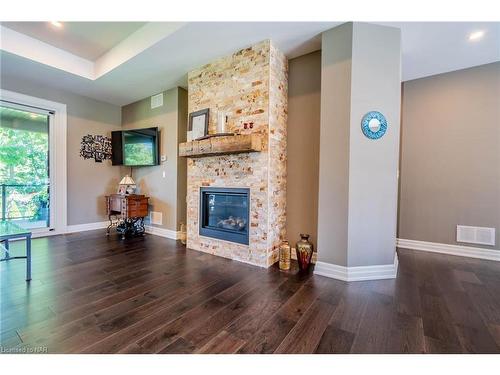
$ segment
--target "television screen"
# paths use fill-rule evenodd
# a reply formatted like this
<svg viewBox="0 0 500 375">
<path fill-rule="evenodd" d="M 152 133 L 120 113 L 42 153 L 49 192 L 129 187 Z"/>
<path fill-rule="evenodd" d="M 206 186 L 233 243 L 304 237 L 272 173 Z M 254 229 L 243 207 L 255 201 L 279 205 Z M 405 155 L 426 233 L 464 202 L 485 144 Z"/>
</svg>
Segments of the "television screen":
<svg viewBox="0 0 500 375">
<path fill-rule="evenodd" d="M 138 129 L 122 131 L 123 157 L 123 164 L 127 166 L 149 166 L 158 164 L 158 128 L 149 128 L 147 129 Z"/>
</svg>

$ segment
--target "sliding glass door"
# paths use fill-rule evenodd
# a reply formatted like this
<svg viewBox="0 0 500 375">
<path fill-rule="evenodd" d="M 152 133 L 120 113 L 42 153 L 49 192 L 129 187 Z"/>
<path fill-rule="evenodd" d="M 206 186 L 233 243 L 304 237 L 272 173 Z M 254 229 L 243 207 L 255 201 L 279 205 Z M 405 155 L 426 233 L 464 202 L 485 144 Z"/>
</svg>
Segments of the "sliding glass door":
<svg viewBox="0 0 500 375">
<path fill-rule="evenodd" d="M 23 227 L 31 229 L 35 232 L 50 230 L 53 224 L 53 216 L 51 211 L 52 191 L 50 171 L 51 162 L 50 157 L 51 142 L 50 131 L 53 114 L 49 111 L 8 102 L 0 101 L 0 220 L 8 220 L 16 223 Z"/>
</svg>

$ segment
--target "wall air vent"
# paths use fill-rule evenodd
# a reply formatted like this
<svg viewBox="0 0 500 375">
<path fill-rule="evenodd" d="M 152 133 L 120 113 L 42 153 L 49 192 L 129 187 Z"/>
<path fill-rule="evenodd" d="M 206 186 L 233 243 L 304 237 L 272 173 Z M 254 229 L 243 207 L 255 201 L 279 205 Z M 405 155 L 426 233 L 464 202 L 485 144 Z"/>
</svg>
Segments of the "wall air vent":
<svg viewBox="0 0 500 375">
<path fill-rule="evenodd" d="M 153 224 L 158 225 L 162 225 L 162 212 L 158 212 L 152 211 L 150 213 L 150 223 Z"/>
<path fill-rule="evenodd" d="M 477 244 L 488 245 L 495 246 L 495 228 L 479 227 L 457 225 L 457 237 L 456 241 L 459 242 Z"/>
<path fill-rule="evenodd" d="M 163 93 L 158 94 L 153 96 L 151 96 L 151 109 L 157 108 L 163 106 Z"/>
</svg>

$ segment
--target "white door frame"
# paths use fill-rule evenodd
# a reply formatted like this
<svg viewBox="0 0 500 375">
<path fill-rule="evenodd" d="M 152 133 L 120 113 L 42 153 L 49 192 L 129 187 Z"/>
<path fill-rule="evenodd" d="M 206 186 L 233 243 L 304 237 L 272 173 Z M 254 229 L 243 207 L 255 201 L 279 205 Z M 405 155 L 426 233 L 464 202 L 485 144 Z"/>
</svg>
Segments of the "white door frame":
<svg viewBox="0 0 500 375">
<path fill-rule="evenodd" d="M 0 89 L 0 99 L 9 102 L 47 110 L 54 112 L 53 119 L 53 123 L 50 129 L 52 134 L 49 134 L 50 140 L 49 144 L 50 148 L 50 154 L 49 158 L 50 162 L 51 183 L 51 210 L 53 210 L 53 231 L 34 232 L 32 237 L 38 237 L 66 233 L 67 229 L 67 128 L 67 117 L 66 104 L 56 102 L 44 99 L 22 94 L 7 90 Z"/>
</svg>

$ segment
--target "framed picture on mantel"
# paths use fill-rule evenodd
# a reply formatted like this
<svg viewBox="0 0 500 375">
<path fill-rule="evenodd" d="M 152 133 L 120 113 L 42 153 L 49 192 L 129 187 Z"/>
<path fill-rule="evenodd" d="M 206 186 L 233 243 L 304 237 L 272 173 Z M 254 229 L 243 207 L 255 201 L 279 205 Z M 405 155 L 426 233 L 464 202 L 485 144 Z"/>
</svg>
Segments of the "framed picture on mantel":
<svg viewBox="0 0 500 375">
<path fill-rule="evenodd" d="M 200 110 L 189 114 L 188 137 L 188 141 L 198 139 L 208 135 L 209 115 L 209 108 L 205 108 L 207 109 Z"/>
</svg>

